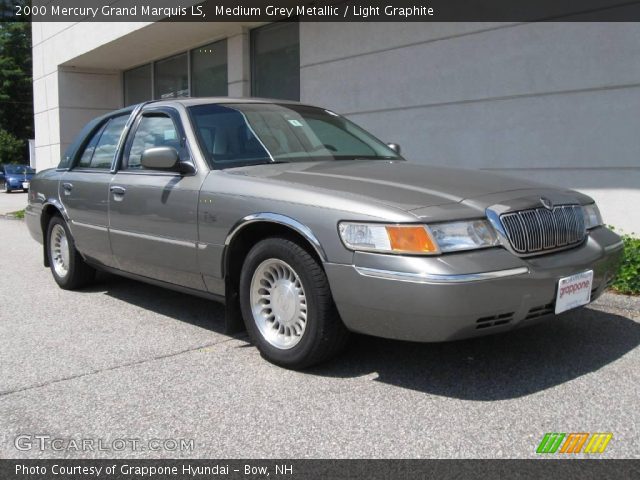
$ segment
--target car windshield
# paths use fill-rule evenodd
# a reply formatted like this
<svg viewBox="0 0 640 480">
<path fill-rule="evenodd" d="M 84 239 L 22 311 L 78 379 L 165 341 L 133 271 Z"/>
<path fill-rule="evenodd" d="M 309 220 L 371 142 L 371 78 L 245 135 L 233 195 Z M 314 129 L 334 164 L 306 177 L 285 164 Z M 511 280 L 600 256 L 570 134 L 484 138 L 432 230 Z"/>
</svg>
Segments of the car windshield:
<svg viewBox="0 0 640 480">
<path fill-rule="evenodd" d="M 6 165 L 5 168 L 5 173 L 8 174 L 32 174 L 36 172 L 30 167 L 23 165 Z"/>
<path fill-rule="evenodd" d="M 192 106 L 189 110 L 203 151 L 215 168 L 228 168 L 255 164 L 364 159 L 401 159 L 397 153 L 382 142 L 348 120 L 330 111 L 315 107 L 292 104 L 247 103 L 243 104 L 211 104 Z"/>
</svg>

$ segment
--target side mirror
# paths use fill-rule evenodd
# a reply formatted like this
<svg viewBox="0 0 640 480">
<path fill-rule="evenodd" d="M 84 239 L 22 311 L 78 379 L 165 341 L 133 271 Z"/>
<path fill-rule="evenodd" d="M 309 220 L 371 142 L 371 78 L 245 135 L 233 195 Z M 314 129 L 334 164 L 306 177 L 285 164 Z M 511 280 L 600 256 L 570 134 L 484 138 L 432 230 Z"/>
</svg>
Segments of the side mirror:
<svg viewBox="0 0 640 480">
<path fill-rule="evenodd" d="M 143 167 L 149 169 L 174 170 L 178 168 L 179 156 L 177 151 L 174 147 L 162 146 L 160 147 L 154 147 L 146 149 L 143 151 L 140 162 Z"/>
<path fill-rule="evenodd" d="M 401 153 L 401 148 L 399 144 L 393 143 L 388 143 L 387 146 L 397 154 L 400 155 Z"/>
</svg>

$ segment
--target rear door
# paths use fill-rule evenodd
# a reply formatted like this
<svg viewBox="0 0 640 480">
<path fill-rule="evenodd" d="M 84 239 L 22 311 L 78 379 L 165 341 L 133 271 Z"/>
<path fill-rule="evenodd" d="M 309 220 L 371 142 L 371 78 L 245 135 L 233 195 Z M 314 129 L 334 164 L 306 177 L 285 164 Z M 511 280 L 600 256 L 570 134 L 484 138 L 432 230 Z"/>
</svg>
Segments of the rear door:
<svg viewBox="0 0 640 480">
<path fill-rule="evenodd" d="M 145 169 L 141 164 L 141 155 L 144 150 L 151 147 L 168 146 L 175 148 L 182 160 L 189 160 L 190 152 L 178 112 L 174 108 L 149 106 L 141 112 L 127 138 L 121 165 L 111 181 L 109 196 L 110 220 L 110 238 L 113 251 L 119 269 L 146 277 L 199 290 L 205 290 L 197 255 L 198 227 L 197 219 L 199 191 L 207 172 L 199 171 L 187 174 L 171 171 Z"/>
<path fill-rule="evenodd" d="M 70 220 L 69 226 L 77 248 L 91 261 L 108 266 L 114 266 L 114 260 L 110 245 L 108 231 L 108 210 L 109 188 L 112 176 L 111 168 L 129 113 L 108 119 L 96 127 L 87 140 L 74 166 L 63 174 L 59 186 L 59 197 L 66 210 Z"/>
</svg>

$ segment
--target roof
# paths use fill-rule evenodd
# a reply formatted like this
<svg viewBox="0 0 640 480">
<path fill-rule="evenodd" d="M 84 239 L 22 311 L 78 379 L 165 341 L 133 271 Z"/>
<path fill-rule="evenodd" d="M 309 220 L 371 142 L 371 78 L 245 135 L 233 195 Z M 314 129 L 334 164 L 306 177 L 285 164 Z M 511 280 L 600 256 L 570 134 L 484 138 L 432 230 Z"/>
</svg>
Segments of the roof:
<svg viewBox="0 0 640 480">
<path fill-rule="evenodd" d="M 302 103 L 296 101 L 277 99 L 260 98 L 256 97 L 241 97 L 237 98 L 233 97 L 181 97 L 179 98 L 175 98 L 154 100 L 149 102 L 145 102 L 146 105 L 152 103 L 155 105 L 169 105 L 178 103 L 187 107 L 196 105 L 211 104 L 240 104 L 261 103 L 294 104 L 299 105 Z"/>
</svg>

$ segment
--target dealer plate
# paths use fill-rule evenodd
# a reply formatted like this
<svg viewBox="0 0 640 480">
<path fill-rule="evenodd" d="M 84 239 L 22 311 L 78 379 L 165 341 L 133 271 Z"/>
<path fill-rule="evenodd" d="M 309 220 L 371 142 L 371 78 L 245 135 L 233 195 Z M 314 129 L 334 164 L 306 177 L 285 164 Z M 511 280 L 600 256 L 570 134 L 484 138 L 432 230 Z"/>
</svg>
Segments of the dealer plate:
<svg viewBox="0 0 640 480">
<path fill-rule="evenodd" d="M 558 314 L 563 312 L 589 303 L 591 298 L 591 293 L 593 281 L 593 271 L 590 270 L 567 277 L 561 278 L 558 283 L 558 287 L 555 305 L 555 313 Z"/>
</svg>

